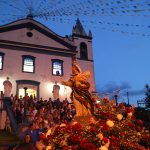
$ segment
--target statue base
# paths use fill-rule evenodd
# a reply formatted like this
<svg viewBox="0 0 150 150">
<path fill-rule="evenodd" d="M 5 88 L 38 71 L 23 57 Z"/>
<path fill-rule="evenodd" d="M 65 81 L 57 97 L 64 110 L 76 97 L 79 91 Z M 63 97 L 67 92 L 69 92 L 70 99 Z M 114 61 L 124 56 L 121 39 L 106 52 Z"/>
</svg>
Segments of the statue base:
<svg viewBox="0 0 150 150">
<path fill-rule="evenodd" d="M 87 115 L 85 116 L 75 116 L 73 120 L 73 122 L 77 122 L 81 124 L 82 125 L 87 125 L 91 122 L 89 122 L 91 117 L 94 117 L 91 115 Z"/>
</svg>

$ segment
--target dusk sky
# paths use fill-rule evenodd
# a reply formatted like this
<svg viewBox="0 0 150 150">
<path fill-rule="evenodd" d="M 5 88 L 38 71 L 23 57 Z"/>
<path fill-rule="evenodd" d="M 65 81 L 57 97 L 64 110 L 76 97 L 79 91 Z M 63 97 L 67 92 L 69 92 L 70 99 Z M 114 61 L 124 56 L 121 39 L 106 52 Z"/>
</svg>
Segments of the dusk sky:
<svg viewBox="0 0 150 150">
<path fill-rule="evenodd" d="M 75 23 L 75 21 L 78 17 L 88 33 L 88 31 L 91 30 L 93 35 L 93 46 L 95 70 L 96 88 L 100 93 L 108 93 L 112 94 L 116 90 L 120 90 L 120 99 L 126 102 L 127 98 L 124 96 L 128 90 L 129 93 L 131 104 L 136 104 L 137 99 L 144 98 L 144 85 L 150 83 L 150 68 L 149 70 L 150 62 L 150 18 L 150 4 L 149 0 L 123 0 L 117 1 L 107 0 L 92 0 L 93 4 L 90 4 L 91 0 L 89 0 L 86 9 L 90 10 L 89 14 L 85 15 L 79 13 L 80 9 L 79 10 L 78 15 L 68 14 L 65 16 L 58 17 L 56 16 L 54 20 L 54 16 L 45 19 L 44 17 L 38 18 L 34 18 L 39 21 L 58 34 L 62 36 L 68 35 L 72 33 L 72 28 Z M 15 7 L 23 10 L 22 12 L 10 6 L 6 7 L 8 5 L 1 2 L 5 0 L 0 0 L 0 25 L 6 24 L 13 20 L 14 15 L 23 18 L 25 14 L 25 7 L 19 1 L 15 0 Z M 32 4 L 35 10 L 40 8 L 40 0 L 39 1 L 39 6 L 34 0 L 35 4 L 33 2 Z M 61 6 L 66 10 L 65 4 L 67 4 L 67 0 L 63 0 Z M 81 4 L 83 4 L 83 0 L 77 0 L 78 4 L 74 9 Z M 42 12 L 49 9 L 47 5 Z M 27 5 L 31 0 L 25 0 Z M 43 2 L 47 3 L 51 0 L 44 0 Z M 13 1 L 9 0 L 8 2 L 13 5 Z M 92 12 L 96 9 L 98 12 Z M 54 11 L 57 7 L 55 5 Z M 71 5 L 71 1 L 68 0 Z M 136 9 L 138 11 L 133 11 Z M 92 14 L 90 15 L 90 11 Z M 8 15 L 1 15 L 6 14 Z"/>
</svg>

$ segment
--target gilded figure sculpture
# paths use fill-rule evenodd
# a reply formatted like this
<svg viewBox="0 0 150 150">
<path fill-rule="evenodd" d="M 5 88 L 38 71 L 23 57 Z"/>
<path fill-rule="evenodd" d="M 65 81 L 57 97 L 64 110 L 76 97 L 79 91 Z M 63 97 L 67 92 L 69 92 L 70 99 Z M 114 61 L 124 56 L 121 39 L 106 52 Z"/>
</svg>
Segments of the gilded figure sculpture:
<svg viewBox="0 0 150 150">
<path fill-rule="evenodd" d="M 90 73 L 91 72 L 87 71 L 83 73 L 82 72 L 81 68 L 78 65 L 75 58 L 73 58 L 72 63 L 72 74 L 70 78 L 67 82 L 62 81 L 62 84 L 68 86 L 72 89 L 72 93 L 71 93 L 70 97 L 74 104 L 76 108 L 76 116 L 84 116 L 93 114 L 94 110 L 93 106 L 90 91 L 89 93 L 90 83 L 88 81 L 89 76 L 90 78 Z"/>
</svg>

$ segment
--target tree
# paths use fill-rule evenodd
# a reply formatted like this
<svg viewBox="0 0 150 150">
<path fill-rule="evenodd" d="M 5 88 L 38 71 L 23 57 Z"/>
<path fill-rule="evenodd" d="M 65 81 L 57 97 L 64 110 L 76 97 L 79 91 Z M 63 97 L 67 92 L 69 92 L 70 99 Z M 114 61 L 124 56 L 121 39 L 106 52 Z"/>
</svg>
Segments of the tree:
<svg viewBox="0 0 150 150">
<path fill-rule="evenodd" d="M 145 85 L 145 86 L 147 90 L 145 94 L 146 94 L 145 100 L 145 104 L 147 108 L 150 108 L 150 88 L 148 84 Z"/>
</svg>

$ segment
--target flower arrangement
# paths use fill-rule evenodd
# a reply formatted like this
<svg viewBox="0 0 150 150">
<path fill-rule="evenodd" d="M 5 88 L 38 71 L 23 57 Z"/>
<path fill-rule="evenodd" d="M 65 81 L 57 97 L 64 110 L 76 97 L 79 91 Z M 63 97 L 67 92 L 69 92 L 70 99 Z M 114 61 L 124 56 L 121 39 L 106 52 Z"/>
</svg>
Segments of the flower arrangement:
<svg viewBox="0 0 150 150">
<path fill-rule="evenodd" d="M 133 117 L 134 112 L 134 108 L 130 107 L 125 107 L 122 103 L 117 106 L 115 105 L 113 101 L 109 101 L 108 99 L 102 99 L 100 104 L 96 104 L 97 109 L 98 107 L 97 116 L 98 120 L 92 123 L 89 123 L 89 125 L 83 126 L 77 122 L 73 122 L 72 124 L 64 124 L 53 128 L 51 134 L 47 136 L 46 140 L 47 140 L 49 148 L 49 150 L 104 150 L 144 150 L 149 148 L 150 139 L 150 135 L 148 131 L 143 127 L 143 122 L 140 120 L 136 120 L 134 116 Z"/>
</svg>

